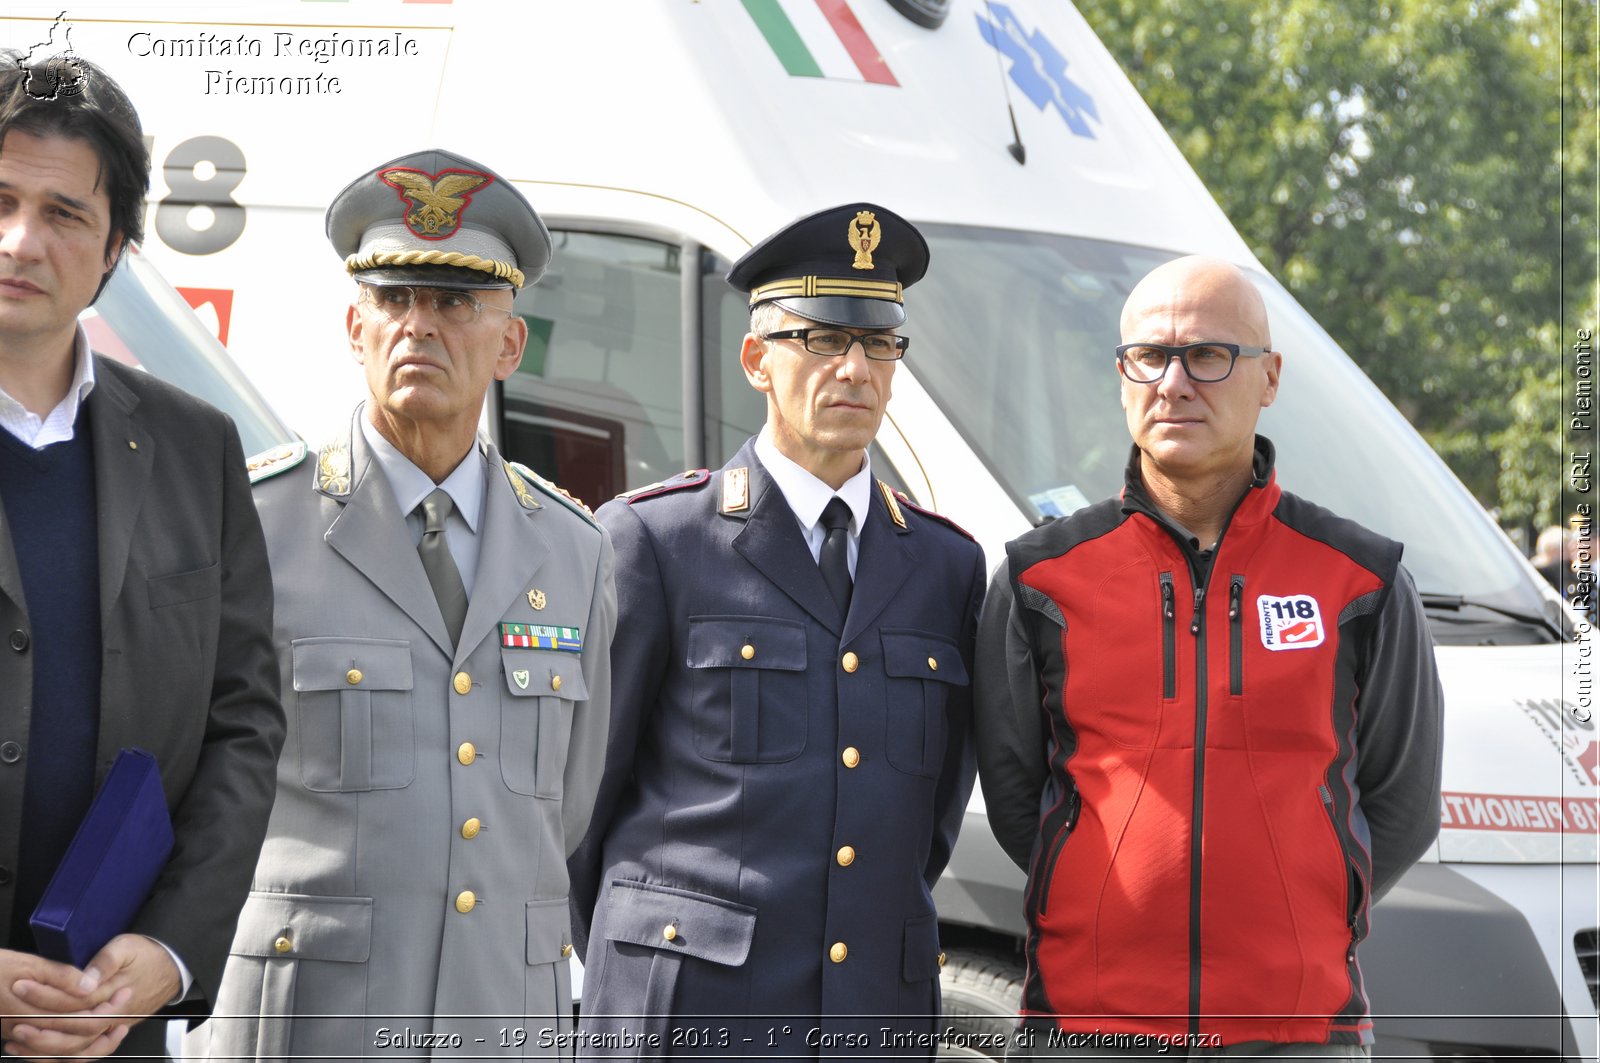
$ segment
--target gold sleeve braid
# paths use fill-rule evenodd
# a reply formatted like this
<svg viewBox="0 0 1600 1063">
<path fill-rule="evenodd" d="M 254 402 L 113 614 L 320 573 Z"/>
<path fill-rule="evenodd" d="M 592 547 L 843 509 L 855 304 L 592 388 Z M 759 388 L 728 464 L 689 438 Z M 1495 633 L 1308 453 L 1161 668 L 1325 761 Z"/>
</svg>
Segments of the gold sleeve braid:
<svg viewBox="0 0 1600 1063">
<path fill-rule="evenodd" d="M 346 269 L 350 273 L 385 266 L 437 265 L 454 266 L 476 269 L 510 281 L 517 289 L 523 286 L 525 277 L 522 271 L 505 263 L 455 251 L 418 250 L 414 251 L 376 253 L 363 257 L 353 254 L 346 259 Z"/>
</svg>

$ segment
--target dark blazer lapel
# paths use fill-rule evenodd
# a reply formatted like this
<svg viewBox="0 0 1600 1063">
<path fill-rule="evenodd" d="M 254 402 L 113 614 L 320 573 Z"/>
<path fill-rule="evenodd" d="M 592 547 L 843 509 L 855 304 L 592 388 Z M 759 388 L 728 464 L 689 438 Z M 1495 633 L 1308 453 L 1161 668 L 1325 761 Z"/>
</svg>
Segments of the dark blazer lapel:
<svg viewBox="0 0 1600 1063">
<path fill-rule="evenodd" d="M 829 630 L 837 634 L 843 629 L 843 621 L 801 533 L 798 521 L 779 488 L 756 458 L 752 446 L 747 444 L 720 474 L 713 489 L 720 492 L 722 480 L 730 468 L 748 467 L 750 506 L 747 517 L 742 513 L 727 513 L 723 515 L 745 520 L 745 527 L 733 538 L 733 547 L 775 585 Z"/>
<path fill-rule="evenodd" d="M 916 567 L 916 555 L 908 529 L 893 522 L 878 488 L 874 483 L 868 518 L 862 531 L 849 614 L 842 641 L 847 644 L 871 624 L 888 605 Z"/>
<path fill-rule="evenodd" d="M 372 458 L 359 427 L 352 426 L 350 441 L 350 491 L 339 513 L 325 535 L 325 542 L 354 566 L 421 627 L 448 657 L 454 652 L 441 612 L 418 556 L 416 545 L 410 541 L 404 520 L 379 464 Z"/>
<path fill-rule="evenodd" d="M 25 614 L 26 610 L 25 598 L 4 507 L 0 505 L 0 593 L 7 597 Z"/>
<path fill-rule="evenodd" d="M 96 361 L 96 383 L 88 398 L 95 469 L 101 614 L 103 623 L 107 622 L 122 592 L 135 529 L 156 456 L 154 438 L 138 424 L 136 414 L 139 398 L 116 376 L 116 368 L 102 359 Z"/>
</svg>

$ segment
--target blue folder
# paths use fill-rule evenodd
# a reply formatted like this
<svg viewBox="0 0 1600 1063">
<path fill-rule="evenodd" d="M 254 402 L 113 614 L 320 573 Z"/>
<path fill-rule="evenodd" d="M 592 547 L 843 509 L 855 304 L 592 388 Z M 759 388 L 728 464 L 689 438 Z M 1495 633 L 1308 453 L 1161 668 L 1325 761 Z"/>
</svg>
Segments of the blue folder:
<svg viewBox="0 0 1600 1063">
<path fill-rule="evenodd" d="M 155 757 L 141 749 L 121 749 L 29 921 L 39 955 L 83 968 L 111 938 L 126 931 L 150 894 L 174 847 L 174 837 Z"/>
</svg>

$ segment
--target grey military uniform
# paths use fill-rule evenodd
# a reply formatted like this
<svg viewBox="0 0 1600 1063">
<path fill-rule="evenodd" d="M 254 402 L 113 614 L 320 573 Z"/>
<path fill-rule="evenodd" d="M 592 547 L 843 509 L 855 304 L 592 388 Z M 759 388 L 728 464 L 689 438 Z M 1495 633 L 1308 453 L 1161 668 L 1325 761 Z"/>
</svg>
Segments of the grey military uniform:
<svg viewBox="0 0 1600 1063">
<path fill-rule="evenodd" d="M 604 758 L 609 716 L 609 650 L 616 614 L 610 540 L 581 510 L 483 445 L 471 455 L 487 476 L 477 573 L 459 649 L 454 650 L 403 516 L 357 425 L 335 444 L 256 484 L 255 497 L 267 536 L 278 601 L 275 636 L 290 726 L 269 833 L 235 939 L 216 1013 L 209 1045 L 212 1058 L 290 1055 L 301 1058 L 540 1055 L 571 1025 L 566 860 L 587 828 Z M 563 629 L 561 648 L 538 648 L 542 629 Z"/>
</svg>

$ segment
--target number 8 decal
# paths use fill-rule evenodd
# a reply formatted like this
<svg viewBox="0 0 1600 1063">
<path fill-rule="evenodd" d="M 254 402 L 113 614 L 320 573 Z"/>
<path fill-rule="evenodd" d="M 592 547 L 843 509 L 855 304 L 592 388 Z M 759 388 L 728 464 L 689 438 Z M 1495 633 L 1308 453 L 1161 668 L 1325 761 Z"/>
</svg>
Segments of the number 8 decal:
<svg viewBox="0 0 1600 1063">
<path fill-rule="evenodd" d="M 231 194 L 243 180 L 246 170 L 245 156 L 236 144 L 222 137 L 206 135 L 192 138 L 181 143 L 167 157 L 162 169 L 171 193 L 157 207 L 154 227 L 161 240 L 174 250 L 191 255 L 205 255 L 222 251 L 238 239 L 245 227 L 246 209 L 232 198 Z M 190 221 L 195 206 L 210 207 L 213 222 L 206 228 L 196 228 Z M 196 167 L 209 161 L 216 171 L 205 180 L 196 176 Z"/>
</svg>

